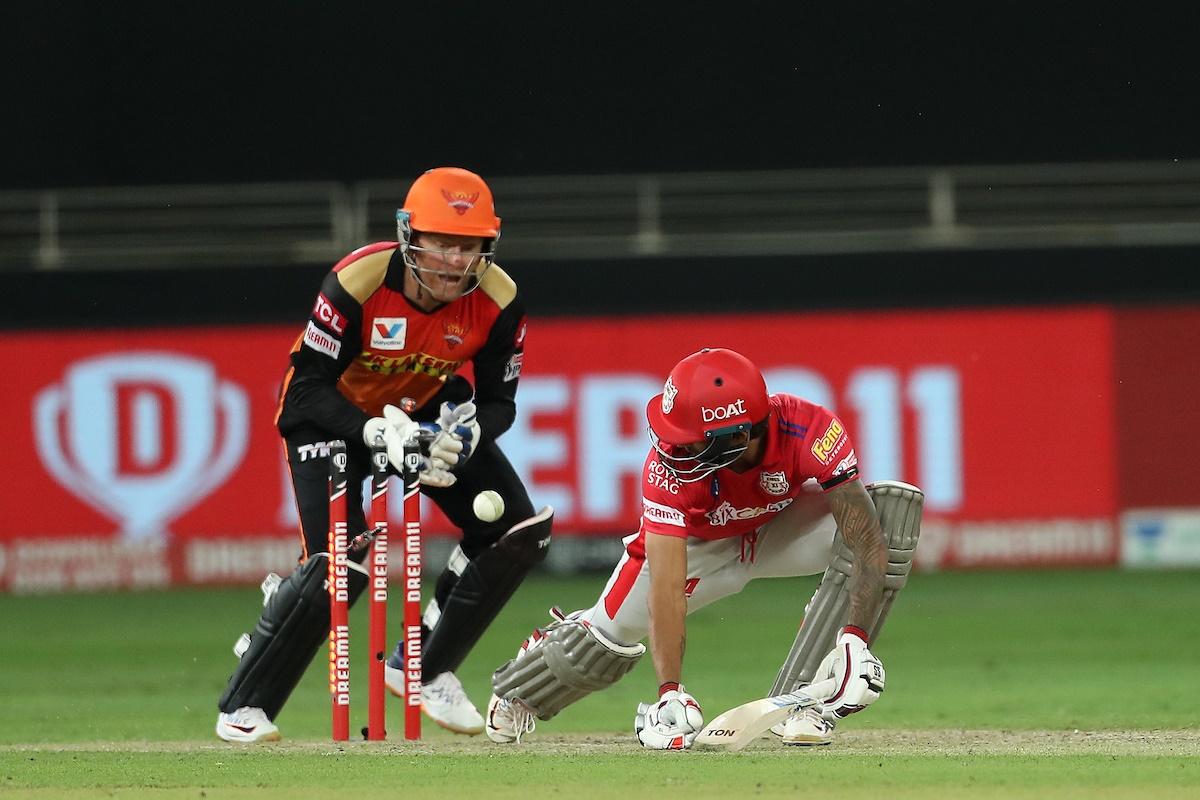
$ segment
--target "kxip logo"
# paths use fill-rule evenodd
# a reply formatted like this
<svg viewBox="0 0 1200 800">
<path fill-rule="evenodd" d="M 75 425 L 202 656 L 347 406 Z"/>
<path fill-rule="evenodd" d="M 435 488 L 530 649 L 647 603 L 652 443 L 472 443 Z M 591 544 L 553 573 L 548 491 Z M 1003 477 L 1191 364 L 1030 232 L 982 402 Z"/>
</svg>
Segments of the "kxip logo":
<svg viewBox="0 0 1200 800">
<path fill-rule="evenodd" d="M 121 524 L 127 539 L 145 539 L 166 534 L 169 522 L 220 486 L 242 460 L 248 440 L 248 402 L 245 392 L 233 382 L 222 381 L 208 362 L 171 353 L 124 353 L 90 358 L 70 365 L 60 383 L 44 388 L 34 399 L 34 424 L 38 453 L 46 467 L 65 488 Z"/>
</svg>

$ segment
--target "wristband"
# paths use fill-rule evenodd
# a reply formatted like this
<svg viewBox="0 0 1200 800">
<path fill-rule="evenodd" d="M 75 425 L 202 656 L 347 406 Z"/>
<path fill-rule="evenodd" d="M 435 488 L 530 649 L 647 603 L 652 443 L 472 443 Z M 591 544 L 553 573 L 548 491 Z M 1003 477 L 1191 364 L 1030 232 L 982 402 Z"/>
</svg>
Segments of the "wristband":
<svg viewBox="0 0 1200 800">
<path fill-rule="evenodd" d="M 864 643 L 869 643 L 869 638 L 867 632 L 863 629 L 857 626 L 851 625 L 847 625 L 842 628 L 841 633 L 844 634 L 852 634 L 862 639 Z"/>
<path fill-rule="evenodd" d="M 680 687 L 680 683 L 675 681 L 667 681 L 660 684 L 659 689 L 659 697 L 670 691 L 679 691 Z"/>
</svg>

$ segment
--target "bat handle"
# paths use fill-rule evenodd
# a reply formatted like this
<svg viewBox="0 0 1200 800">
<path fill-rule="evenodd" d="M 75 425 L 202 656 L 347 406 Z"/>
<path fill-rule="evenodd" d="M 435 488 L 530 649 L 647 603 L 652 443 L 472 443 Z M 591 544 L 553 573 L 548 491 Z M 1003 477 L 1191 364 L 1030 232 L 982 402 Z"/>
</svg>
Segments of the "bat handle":
<svg viewBox="0 0 1200 800">
<path fill-rule="evenodd" d="M 837 682 L 835 678 L 829 678 L 817 683 L 811 684 L 805 687 L 800 687 L 797 691 L 819 700 L 823 701 L 828 699 L 833 696 L 837 689 Z"/>
</svg>

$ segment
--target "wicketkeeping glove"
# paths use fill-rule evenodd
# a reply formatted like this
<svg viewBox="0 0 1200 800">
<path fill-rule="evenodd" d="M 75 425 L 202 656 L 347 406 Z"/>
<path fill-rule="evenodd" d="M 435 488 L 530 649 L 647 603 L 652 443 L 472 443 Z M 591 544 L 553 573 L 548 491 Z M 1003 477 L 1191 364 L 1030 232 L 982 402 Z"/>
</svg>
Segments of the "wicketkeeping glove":
<svg viewBox="0 0 1200 800">
<path fill-rule="evenodd" d="M 680 684 L 677 689 L 670 689 L 662 693 L 658 701 L 652 704 L 640 703 L 635 718 L 635 733 L 643 748 L 659 750 L 681 750 L 689 748 L 697 735 L 703 729 L 704 723 L 701 707 L 692 695 Z"/>
<path fill-rule="evenodd" d="M 818 668 L 814 682 L 830 676 L 834 678 L 836 687 L 834 694 L 822 704 L 825 717 L 836 720 L 860 711 L 879 698 L 885 687 L 885 672 L 881 662 L 868 649 L 866 632 L 856 626 L 847 626 L 842 629 L 834 649 L 827 655 Z"/>
<path fill-rule="evenodd" d="M 397 471 L 403 472 L 404 443 L 415 436 L 420 426 L 398 407 L 389 404 L 384 407 L 384 416 L 373 418 L 364 425 L 363 438 L 369 445 L 374 443 L 375 436 L 381 436 L 387 449 L 388 460 Z M 456 481 L 456 477 L 449 471 L 445 462 L 430 456 L 423 456 L 418 473 L 418 479 L 421 484 L 439 488 L 448 487 Z"/>
<path fill-rule="evenodd" d="M 439 459 L 452 470 L 470 457 L 478 443 L 481 434 L 480 427 L 476 419 L 476 407 L 472 401 L 456 405 L 450 402 L 442 402 L 440 409 L 437 434 L 430 445 L 430 459 Z"/>
</svg>

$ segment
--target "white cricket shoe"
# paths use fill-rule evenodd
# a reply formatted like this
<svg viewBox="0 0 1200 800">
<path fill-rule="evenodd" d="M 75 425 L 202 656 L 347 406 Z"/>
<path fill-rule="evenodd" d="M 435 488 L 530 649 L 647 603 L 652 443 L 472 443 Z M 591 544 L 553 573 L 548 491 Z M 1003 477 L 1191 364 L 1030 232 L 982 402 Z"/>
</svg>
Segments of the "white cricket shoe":
<svg viewBox="0 0 1200 800">
<path fill-rule="evenodd" d="M 500 744 L 519 743 L 524 735 L 533 731 L 537 725 L 529 709 L 522 704 L 502 699 L 493 694 L 488 704 L 486 728 L 487 737 L 492 741 Z"/>
<path fill-rule="evenodd" d="M 820 706 L 813 706 L 805 709 L 794 711 L 785 721 L 782 733 L 782 740 L 785 745 L 798 746 L 808 746 L 827 745 L 832 742 L 835 723 L 827 719 L 822 715 Z"/>
<path fill-rule="evenodd" d="M 244 742 L 277 741 L 281 739 L 279 729 L 267 717 L 261 708 L 253 707 L 240 707 L 232 713 L 219 713 L 215 729 L 216 735 L 223 740 L 233 742 Z"/>
<path fill-rule="evenodd" d="M 455 733 L 473 736 L 484 732 L 484 719 L 467 696 L 460 682 L 452 672 L 446 671 L 422 686 L 422 708 L 425 714 L 437 724 Z M 405 695 L 405 670 L 393 667 L 385 662 L 385 684 L 392 694 L 402 699 Z"/>
</svg>

